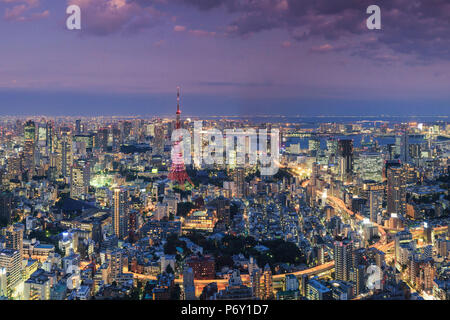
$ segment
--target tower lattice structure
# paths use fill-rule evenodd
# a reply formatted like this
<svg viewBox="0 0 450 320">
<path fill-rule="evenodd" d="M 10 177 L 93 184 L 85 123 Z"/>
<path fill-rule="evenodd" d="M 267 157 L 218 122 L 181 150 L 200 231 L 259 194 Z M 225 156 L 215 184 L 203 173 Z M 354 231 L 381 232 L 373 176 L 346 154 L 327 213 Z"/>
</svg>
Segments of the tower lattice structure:
<svg viewBox="0 0 450 320">
<path fill-rule="evenodd" d="M 187 180 L 192 186 L 193 184 L 186 171 L 183 155 L 182 148 L 183 144 L 182 143 L 182 137 L 173 143 L 171 157 L 172 162 L 171 169 L 168 177 L 172 181 L 180 185 L 184 185 Z M 177 87 L 177 100 L 176 123 L 176 129 L 180 129 L 181 127 L 180 117 L 181 113 L 180 106 L 180 87 Z"/>
</svg>

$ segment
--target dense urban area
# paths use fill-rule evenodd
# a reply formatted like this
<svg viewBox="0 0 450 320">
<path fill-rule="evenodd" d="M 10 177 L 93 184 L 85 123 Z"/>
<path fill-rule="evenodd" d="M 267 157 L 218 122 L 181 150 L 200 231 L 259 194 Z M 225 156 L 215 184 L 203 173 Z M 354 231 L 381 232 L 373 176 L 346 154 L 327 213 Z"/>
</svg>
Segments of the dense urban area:
<svg viewBox="0 0 450 320">
<path fill-rule="evenodd" d="M 181 119 L 179 108 L 175 118 L 113 117 L 3 117 L 0 121 L 0 295 L 1 299 L 26 300 L 102 300 L 106 299 L 135 300 L 340 300 L 367 299 L 448 300 L 450 292 L 449 234 L 448 225 L 450 209 L 449 186 L 450 126 L 447 121 L 396 121 L 392 119 L 352 120 L 306 123 L 299 121 L 253 121 L 234 118 Z M 201 121 L 203 128 L 202 145 L 208 145 L 207 129 L 234 130 L 238 136 L 250 129 L 279 129 L 279 169 L 275 175 L 262 175 L 260 165 L 239 164 L 235 161 L 237 149 L 228 150 L 230 161 L 210 164 L 202 163 L 185 164 L 182 158 L 170 151 L 180 142 L 171 143 L 172 132 L 179 127 L 193 132 L 195 121 Z"/>
</svg>

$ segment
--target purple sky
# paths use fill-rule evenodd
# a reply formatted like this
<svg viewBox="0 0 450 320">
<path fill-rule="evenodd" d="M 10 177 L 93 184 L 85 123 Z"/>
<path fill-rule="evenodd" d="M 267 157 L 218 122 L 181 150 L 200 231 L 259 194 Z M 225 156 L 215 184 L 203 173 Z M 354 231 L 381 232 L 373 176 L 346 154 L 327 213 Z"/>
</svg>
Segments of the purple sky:
<svg viewBox="0 0 450 320">
<path fill-rule="evenodd" d="M 450 1 L 444 0 L 186 0 L 0 0 L 0 38 L 2 42 L 0 56 L 0 114 L 167 114 L 173 111 L 176 85 L 182 85 L 184 113 L 190 115 L 243 114 L 355 114 L 404 113 L 450 115 Z M 78 4 L 82 11 L 82 31 L 70 31 L 65 28 L 67 4 Z M 382 30 L 367 30 L 366 25 L 366 8 L 372 4 L 380 5 L 382 12 Z"/>
</svg>

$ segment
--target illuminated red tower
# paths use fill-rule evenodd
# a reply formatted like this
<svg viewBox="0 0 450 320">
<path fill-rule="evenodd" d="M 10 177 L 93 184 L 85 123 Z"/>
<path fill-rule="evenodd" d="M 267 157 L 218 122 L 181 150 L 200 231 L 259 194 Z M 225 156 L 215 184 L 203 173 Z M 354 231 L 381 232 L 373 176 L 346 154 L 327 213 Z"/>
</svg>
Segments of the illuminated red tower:
<svg viewBox="0 0 450 320">
<path fill-rule="evenodd" d="M 193 184 L 186 172 L 182 150 L 182 138 L 173 143 L 171 157 L 172 163 L 171 170 L 168 177 L 172 181 L 177 183 L 182 187 L 187 180 L 192 186 Z M 180 106 L 180 87 L 177 87 L 177 100 L 176 123 L 176 129 L 181 129 L 180 117 L 181 113 Z"/>
</svg>

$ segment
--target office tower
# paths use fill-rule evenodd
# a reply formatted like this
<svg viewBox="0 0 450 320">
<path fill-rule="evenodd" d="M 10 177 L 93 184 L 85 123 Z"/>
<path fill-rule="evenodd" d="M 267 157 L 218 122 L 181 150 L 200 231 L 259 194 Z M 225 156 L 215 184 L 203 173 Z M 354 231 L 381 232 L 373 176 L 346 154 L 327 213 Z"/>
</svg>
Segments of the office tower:
<svg viewBox="0 0 450 320">
<path fill-rule="evenodd" d="M 24 168 L 31 176 L 34 172 L 35 166 L 35 159 L 36 137 L 36 127 L 34 122 L 30 120 L 25 124 L 24 129 Z"/>
<path fill-rule="evenodd" d="M 88 194 L 89 187 L 90 181 L 90 166 L 88 161 L 80 159 L 75 161 L 71 169 L 70 193 L 70 197 L 74 199 L 78 199 L 83 197 L 83 196 Z"/>
<path fill-rule="evenodd" d="M 63 177 L 70 177 L 70 169 L 72 165 L 72 140 L 70 134 L 70 132 L 66 131 L 62 131 L 61 136 L 58 140 L 56 152 L 56 165 L 58 174 Z"/>
<path fill-rule="evenodd" d="M 122 133 L 124 141 L 127 141 L 131 133 L 132 127 L 132 123 L 129 121 L 124 121 L 123 124 L 123 128 Z"/>
<path fill-rule="evenodd" d="M 129 221 L 127 199 L 127 190 L 121 187 L 114 189 L 113 200 L 112 221 L 113 225 L 114 233 L 117 237 L 117 238 L 122 240 L 128 236 L 128 223 Z"/>
<path fill-rule="evenodd" d="M 20 154 L 13 155 L 8 158 L 7 169 L 8 167 L 8 175 L 9 179 L 15 179 L 22 180 L 22 176 L 23 170 L 24 160 L 23 153 L 18 153 Z"/>
<path fill-rule="evenodd" d="M 10 224 L 11 223 L 12 211 L 12 193 L 5 191 L 0 193 L 0 223 L 6 225 Z"/>
<path fill-rule="evenodd" d="M 352 257 L 353 247 L 352 242 L 347 239 L 343 239 L 338 236 L 334 244 L 334 249 L 335 271 L 335 279 L 338 280 L 349 281 L 349 272 L 352 265 Z"/>
<path fill-rule="evenodd" d="M 409 142 L 408 129 L 405 127 L 402 131 L 400 138 L 399 149 L 400 147 L 400 160 L 404 163 L 405 163 L 409 162 L 410 158 L 409 147 Z"/>
<path fill-rule="evenodd" d="M 54 134 L 53 123 L 50 121 L 49 120 L 46 124 L 46 144 L 48 152 L 49 153 L 53 153 L 54 151 L 54 143 L 53 138 Z"/>
<path fill-rule="evenodd" d="M 346 140 L 338 140 L 338 149 L 339 161 L 340 173 L 341 181 L 346 182 L 350 181 L 352 177 L 353 171 L 353 140 L 349 140 L 345 139 Z"/>
<path fill-rule="evenodd" d="M 108 137 L 109 135 L 108 128 L 100 128 L 97 133 L 96 138 L 96 147 L 102 151 L 106 151 L 108 146 Z"/>
<path fill-rule="evenodd" d="M 377 216 L 381 211 L 383 203 L 383 199 L 384 193 L 383 189 L 378 188 L 374 185 L 373 189 L 369 189 L 369 205 L 370 221 L 377 223 Z"/>
<path fill-rule="evenodd" d="M 193 184 L 186 172 L 183 154 L 183 146 L 182 139 L 174 142 L 172 148 L 171 157 L 172 163 L 170 172 L 168 178 L 173 182 L 183 186 L 187 180 L 192 186 Z M 181 129 L 180 114 L 181 116 L 180 103 L 180 89 L 178 86 L 177 91 L 177 100 L 176 123 L 176 129 Z"/>
<path fill-rule="evenodd" d="M 79 119 L 78 118 L 75 122 L 75 134 L 77 135 L 82 133 L 81 126 L 81 120 Z"/>
<path fill-rule="evenodd" d="M 327 154 L 328 152 L 329 156 L 334 155 L 334 157 L 337 153 L 338 147 L 338 142 L 337 140 L 333 138 L 328 138 L 326 142 Z"/>
<path fill-rule="evenodd" d="M 23 258 L 23 243 L 24 225 L 20 224 L 15 224 L 2 229 L 2 234 L 5 238 L 6 242 L 6 248 L 17 250 L 19 252 L 21 261 Z"/>
<path fill-rule="evenodd" d="M 244 197 L 245 193 L 245 169 L 243 168 L 236 168 L 234 172 L 233 178 L 236 188 L 237 193 L 237 197 L 240 198 Z"/>
<path fill-rule="evenodd" d="M 195 293 L 194 274 L 193 270 L 191 267 L 185 266 L 183 270 L 183 284 L 184 296 L 184 300 L 195 300 Z"/>
<path fill-rule="evenodd" d="M 17 250 L 7 248 L 5 249 L 0 249 L 0 270 L 4 269 L 6 272 L 6 276 L 7 296 L 10 297 L 12 292 L 15 288 L 22 280 L 22 260 L 20 256 L 20 252 Z"/>
<path fill-rule="evenodd" d="M 164 152 L 165 139 L 164 130 L 163 126 L 160 124 L 156 124 L 154 130 L 154 137 L 153 150 L 153 154 L 160 155 L 162 155 Z"/>
<path fill-rule="evenodd" d="M 319 175 L 319 170 L 320 166 L 319 163 L 315 162 L 313 163 L 312 164 L 312 169 L 311 174 L 310 185 L 314 187 L 317 187 L 318 183 Z"/>
<path fill-rule="evenodd" d="M 396 213 L 403 216 L 406 212 L 406 183 L 404 173 L 402 167 L 395 167 L 393 166 L 388 168 L 387 173 L 387 213 Z"/>
</svg>

